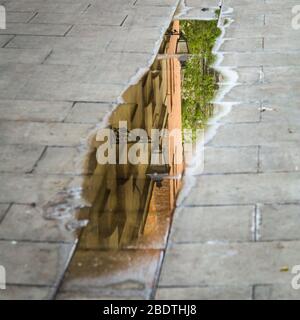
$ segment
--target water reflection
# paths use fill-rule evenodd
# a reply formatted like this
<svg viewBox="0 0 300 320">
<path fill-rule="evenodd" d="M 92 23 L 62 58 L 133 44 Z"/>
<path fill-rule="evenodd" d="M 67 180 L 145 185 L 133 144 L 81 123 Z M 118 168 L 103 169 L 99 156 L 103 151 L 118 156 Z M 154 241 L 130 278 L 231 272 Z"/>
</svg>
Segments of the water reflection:
<svg viewBox="0 0 300 320">
<path fill-rule="evenodd" d="M 187 128 L 197 129 L 204 128 L 208 118 L 213 112 L 211 101 L 217 88 L 218 75 L 210 66 L 214 59 L 212 48 L 218 32 L 217 21 L 174 21 L 168 30 L 158 56 L 147 74 L 135 85 L 130 87 L 124 94 L 124 103 L 117 108 L 110 117 L 108 126 L 117 134 L 115 143 L 117 158 L 124 149 L 123 136 L 120 132 L 120 121 L 126 121 L 127 128 L 123 133 L 127 136 L 132 129 L 142 128 L 148 133 L 143 142 L 146 149 L 158 154 L 160 158 L 168 157 L 167 163 L 151 164 L 100 164 L 96 160 L 96 154 L 106 141 L 94 141 L 94 151 L 89 155 L 87 163 L 88 171 L 92 173 L 83 184 L 84 197 L 91 206 L 88 213 L 89 225 L 81 231 L 78 248 L 74 255 L 65 279 L 65 286 L 88 291 L 91 285 L 101 289 L 107 293 L 117 287 L 123 289 L 111 294 L 123 295 L 132 294 L 125 291 L 134 288 L 136 283 L 146 298 L 151 297 L 160 266 L 162 253 L 166 246 L 166 242 L 176 198 L 181 186 L 181 179 L 184 169 L 184 162 L 176 162 L 176 155 L 183 153 L 181 133 L 176 141 L 169 136 L 159 139 L 159 147 L 153 151 L 151 129 L 181 130 Z M 164 139 L 168 140 L 167 153 L 163 152 L 162 144 Z M 178 56 L 178 50 L 183 51 L 183 47 L 188 48 L 188 52 Z M 129 149 L 135 143 L 131 141 L 126 144 Z M 187 46 L 183 45 L 182 39 L 188 42 Z M 139 250 L 120 250 L 129 248 Z"/>
<path fill-rule="evenodd" d="M 84 229 L 80 241 L 80 248 L 120 248 L 151 244 L 155 246 L 161 247 L 166 239 L 170 216 L 174 206 L 176 196 L 180 188 L 180 180 L 183 170 L 183 164 L 174 164 L 175 153 L 182 152 L 182 143 L 169 138 L 169 151 L 168 158 L 172 160 L 166 164 L 152 165 L 136 164 L 97 165 L 95 170 L 93 188 L 94 193 L 89 225 Z M 120 121 L 126 121 L 128 130 L 141 128 L 146 130 L 150 141 L 150 136 L 151 129 L 181 129 L 182 125 L 181 110 L 181 65 L 177 57 L 155 60 L 150 70 L 137 84 L 129 88 L 124 95 L 124 103 L 115 110 L 109 120 L 110 128 L 118 132 Z M 170 40 L 167 52 L 173 54 L 178 36 L 172 36 Z M 117 151 L 119 152 L 119 145 L 117 140 Z M 154 238 L 157 243 L 153 243 Z M 149 141 L 149 150 L 151 146 Z"/>
</svg>

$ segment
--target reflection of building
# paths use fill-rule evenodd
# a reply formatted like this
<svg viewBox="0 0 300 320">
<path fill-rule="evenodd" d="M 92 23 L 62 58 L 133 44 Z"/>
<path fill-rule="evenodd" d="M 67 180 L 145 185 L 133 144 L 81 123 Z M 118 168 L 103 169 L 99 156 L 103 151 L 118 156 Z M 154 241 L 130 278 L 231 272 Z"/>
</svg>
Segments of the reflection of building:
<svg viewBox="0 0 300 320">
<path fill-rule="evenodd" d="M 180 176 L 183 170 L 183 164 L 174 164 L 176 152 L 182 154 L 181 134 L 179 140 L 175 141 L 170 136 L 168 152 L 169 165 L 150 165 L 151 147 L 150 139 L 144 142 L 149 150 L 149 165 L 134 165 L 129 163 L 125 165 L 98 165 L 90 182 L 94 190 L 92 198 L 94 199 L 91 211 L 90 222 L 83 232 L 80 245 L 84 247 L 93 248 L 97 247 L 116 248 L 134 244 L 138 237 L 145 232 L 148 234 L 155 229 L 155 224 L 160 223 L 156 218 L 157 212 L 168 212 L 172 211 L 177 193 L 180 187 Z M 181 69 L 179 61 L 175 57 L 155 61 L 150 70 L 138 83 L 127 90 L 124 95 L 124 103 L 117 108 L 110 118 L 111 128 L 118 129 L 119 121 L 127 121 L 128 130 L 139 128 L 145 129 L 150 137 L 152 128 L 159 129 L 166 128 L 170 130 L 181 129 L 181 84 L 180 75 Z M 167 49 L 167 53 L 174 54 L 178 36 L 172 36 Z M 174 27 L 179 29 L 179 24 Z M 133 145 L 128 143 L 129 148 Z"/>
</svg>

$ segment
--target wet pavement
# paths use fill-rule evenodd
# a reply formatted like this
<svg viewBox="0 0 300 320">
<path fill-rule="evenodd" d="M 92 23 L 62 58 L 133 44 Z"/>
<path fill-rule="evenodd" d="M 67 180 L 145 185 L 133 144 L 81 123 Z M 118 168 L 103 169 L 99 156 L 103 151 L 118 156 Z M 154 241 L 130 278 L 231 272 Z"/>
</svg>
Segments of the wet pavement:
<svg viewBox="0 0 300 320">
<path fill-rule="evenodd" d="M 107 1 L 93 1 L 79 0 L 71 4 L 66 0 L 55 2 L 37 0 L 29 3 L 7 0 L 8 28 L 0 31 L 0 111 L 1 176 L 0 197 L 0 264 L 7 268 L 7 291 L 0 291 L 0 298 L 33 299 L 175 299 L 263 299 L 300 298 L 300 292 L 291 288 L 292 267 L 300 262 L 299 222 L 299 172 L 297 90 L 299 61 L 297 31 L 291 28 L 292 8 L 297 1 L 287 1 L 285 8 L 278 0 L 223 1 L 220 24 L 225 33 L 219 52 L 224 52 L 215 63 L 221 77 L 210 71 L 211 78 L 220 79 L 219 93 L 203 118 L 211 117 L 206 128 L 207 143 L 204 155 L 204 172 L 201 165 L 187 172 L 182 185 L 180 178 L 184 166 L 114 165 L 101 165 L 95 161 L 97 149 L 102 145 L 95 138 L 100 123 L 106 119 L 110 128 L 117 130 L 120 120 L 126 120 L 134 128 L 178 128 L 182 125 L 180 97 L 182 70 L 177 58 L 154 59 L 172 19 L 214 19 L 220 2 L 186 0 L 176 9 L 179 1 L 169 0 Z M 183 113 L 185 126 L 192 118 Z"/>
<path fill-rule="evenodd" d="M 286 1 L 283 7 L 281 1 L 271 0 L 241 1 L 233 0 L 224 0 L 222 14 L 224 22 L 228 18 L 224 40 L 219 51 L 225 56 L 217 68 L 220 72 L 228 73 L 230 77 L 224 77 L 220 85 L 226 92 L 226 86 L 232 87 L 236 75 L 229 70 L 236 72 L 238 77 L 235 87 L 222 99 L 225 103 L 218 102 L 220 110 L 231 108 L 231 112 L 223 118 L 217 120 L 218 130 L 206 145 L 204 156 L 204 171 L 185 178 L 190 191 L 187 196 L 179 198 L 178 207 L 175 211 L 170 238 L 160 277 L 156 298 L 163 299 L 300 299 L 300 292 L 292 287 L 293 269 L 300 262 L 299 241 L 299 165 L 300 161 L 299 154 L 298 97 L 297 88 L 299 80 L 299 43 L 296 39 L 300 32 L 292 28 L 292 9 L 298 1 Z M 234 11 L 227 10 L 230 6 Z"/>
<path fill-rule="evenodd" d="M 3 2 L 7 12 L 7 29 L 0 31 L 0 142 L 1 146 L 0 227 L 0 262 L 7 270 L 7 290 L 0 292 L 0 298 L 55 298 L 77 243 L 78 228 L 85 225 L 88 215 L 83 208 L 91 205 L 89 196 L 83 195 L 89 177 L 93 171 L 96 159 L 89 161 L 94 151 L 93 138 L 100 123 L 119 103 L 121 95 L 130 84 L 137 81 L 154 60 L 165 32 L 169 26 L 177 6 L 178 0 L 151 1 L 145 0 L 120 0 L 109 2 L 100 0 L 56 1 L 45 1 L 39 0 L 27 2 L 9 0 Z M 160 251 L 146 251 L 144 271 L 131 281 L 138 282 L 148 273 L 147 291 L 150 287 Z M 111 240 L 106 240 L 105 235 L 124 222 L 112 221 L 111 230 L 103 231 L 99 241 L 88 238 L 79 246 L 112 247 L 116 247 L 113 235 Z M 165 237 L 164 223 L 169 218 L 162 209 L 161 217 L 149 217 L 149 224 L 157 225 L 155 219 L 161 222 L 155 246 L 161 247 Z M 121 243 L 128 243 L 126 236 L 135 238 L 140 231 L 138 227 L 134 228 L 134 218 L 126 226 Z M 152 188 L 146 179 L 140 179 L 139 187 Z M 124 254 L 123 261 L 131 259 L 130 251 Z M 124 186 L 123 190 L 118 191 L 120 196 L 130 186 Z M 140 229 L 144 227 L 145 221 L 140 221 Z"/>
</svg>

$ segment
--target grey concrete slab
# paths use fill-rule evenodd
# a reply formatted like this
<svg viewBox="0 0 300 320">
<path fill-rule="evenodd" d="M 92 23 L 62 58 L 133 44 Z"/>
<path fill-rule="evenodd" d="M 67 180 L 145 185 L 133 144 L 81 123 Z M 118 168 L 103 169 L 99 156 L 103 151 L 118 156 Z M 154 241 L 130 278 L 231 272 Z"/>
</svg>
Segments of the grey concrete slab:
<svg viewBox="0 0 300 320">
<path fill-rule="evenodd" d="M 0 119 L 3 120 L 29 121 L 56 121 L 60 122 L 63 121 L 72 107 L 72 103 L 68 102 L 54 102 L 50 103 L 46 101 L 15 100 L 0 100 Z"/>
<path fill-rule="evenodd" d="M 230 113 L 225 117 L 220 120 L 220 122 L 225 123 L 244 123 L 259 122 L 261 117 L 260 105 L 261 104 L 257 102 L 255 103 L 246 103 L 236 104 L 232 105 Z M 222 109 L 222 106 L 215 103 L 214 107 L 214 111 L 217 115 Z"/>
<path fill-rule="evenodd" d="M 168 288 L 160 287 L 158 288 L 156 294 L 156 299 L 161 300 L 252 300 L 252 286 L 237 287 L 239 286 L 210 286 L 208 287 L 187 287 L 183 288 L 177 287 L 166 287 Z"/>
<path fill-rule="evenodd" d="M 113 106 L 109 104 L 103 103 L 76 103 L 71 110 L 65 120 L 65 122 L 80 123 L 100 123 L 106 115 L 112 111 L 113 110 Z"/>
<path fill-rule="evenodd" d="M 1 290 L 0 293 L 0 300 L 47 300 L 51 299 L 54 293 L 55 289 L 51 287 L 45 287 L 37 286 L 11 285 L 7 285 L 5 290 Z"/>
<path fill-rule="evenodd" d="M 130 290 L 126 291 L 114 290 L 89 289 L 85 291 L 81 289 L 81 291 L 76 290 L 72 291 L 59 291 L 55 298 L 57 300 L 127 300 L 145 300 L 145 295 L 137 290 Z"/>
<path fill-rule="evenodd" d="M 220 48 L 220 51 L 225 52 L 249 52 L 255 51 L 255 52 L 264 50 L 263 49 L 263 38 L 257 38 L 243 39 L 245 38 L 237 39 L 238 38 L 233 39 L 227 38 L 229 39 L 225 39 L 225 40 Z"/>
<path fill-rule="evenodd" d="M 160 286 L 230 286 L 239 284 L 241 286 L 266 283 L 283 284 L 291 283 L 293 275 L 288 272 L 280 272 L 284 266 L 293 266 L 298 263 L 300 252 L 299 250 L 300 242 L 296 241 L 289 242 L 251 243 L 211 244 L 179 244 L 170 246 L 164 261 L 164 265 L 160 280 Z"/>
<path fill-rule="evenodd" d="M 243 67 L 233 68 L 233 69 L 238 75 L 238 83 L 247 84 L 249 85 L 256 84 L 260 81 L 261 73 L 261 67 L 259 66 L 257 67 Z M 232 101 L 236 101 L 236 98 L 235 100 Z"/>
<path fill-rule="evenodd" d="M 63 36 L 69 31 L 72 26 L 73 25 L 59 24 L 41 24 L 19 23 L 11 23 L 7 22 L 7 28 L 3 30 L 0 30 L 0 34 L 15 35 L 36 35 Z"/>
<path fill-rule="evenodd" d="M 267 50 L 281 51 L 280 50 L 288 51 L 292 50 L 299 51 L 300 43 L 299 37 L 296 33 L 294 36 L 276 37 L 271 37 L 265 36 L 264 39 L 264 49 Z"/>
<path fill-rule="evenodd" d="M 35 172 L 41 174 L 83 174 L 92 173 L 85 169 L 84 168 L 84 163 L 86 155 L 81 151 L 76 148 L 72 148 L 68 147 L 67 148 L 57 147 L 48 147 L 43 156 L 39 161 L 35 169 Z"/>
<path fill-rule="evenodd" d="M 130 40 L 126 39 L 116 39 L 118 40 L 113 40 L 108 44 L 106 48 L 106 52 L 129 52 L 152 53 L 155 46 L 156 41 L 154 40 L 144 40 L 142 48 L 138 43 L 139 41 L 135 39 Z"/>
<path fill-rule="evenodd" d="M 252 237 L 251 233 L 252 223 L 252 217 L 254 213 L 254 206 L 225 206 L 223 207 L 194 207 L 178 208 L 174 214 L 170 241 L 177 243 L 210 242 L 247 241 L 251 241 Z"/>
<path fill-rule="evenodd" d="M 125 89 L 124 85 L 116 84 L 83 83 L 77 82 L 66 82 L 48 81 L 44 78 L 40 79 L 38 78 L 29 80 L 26 85 L 16 92 L 14 91 L 9 95 L 10 92 L 4 94 L 4 97 L 10 96 L 14 96 L 18 99 L 43 100 L 53 101 L 57 100 L 62 101 L 71 101 L 94 102 L 101 102 L 116 103 L 121 92 Z M 0 86 L 1 88 L 1 81 Z"/>
<path fill-rule="evenodd" d="M 259 122 L 261 123 L 249 123 L 227 124 L 220 127 L 219 131 L 221 134 L 217 135 L 208 145 L 215 146 L 242 146 L 265 145 L 269 145 L 280 142 L 295 142 L 299 141 L 299 128 L 298 124 L 290 123 L 284 123 L 282 124 L 269 122 L 267 123 Z"/>
<path fill-rule="evenodd" d="M 26 122 L 20 121 L 0 121 L 0 131 L 1 133 L 0 144 L 28 144 L 60 146 L 77 146 L 83 143 L 83 139 L 87 139 L 90 132 L 95 128 L 91 125 L 85 124 L 57 123 Z"/>
<path fill-rule="evenodd" d="M 25 49 L 19 50 L 21 49 L 7 48 L 1 48 L 0 51 L 0 63 L 10 64 L 9 63 L 39 64 L 43 62 L 49 53 L 49 50 L 41 49 Z"/>
<path fill-rule="evenodd" d="M 241 53 L 225 53 L 223 64 L 229 66 L 244 66 L 248 67 L 255 66 L 281 66 L 292 65 L 299 66 L 300 63 L 299 58 L 299 54 L 295 52 L 282 53 L 272 52 L 263 52 L 265 53 L 260 52 L 246 53 L 241 52 Z"/>
<path fill-rule="evenodd" d="M 62 224 L 54 220 L 46 220 L 43 215 L 43 211 L 41 208 L 28 205 L 12 205 L 5 217 L 0 225 L 0 239 L 4 240 L 19 241 L 36 241 L 73 243 L 75 239 L 75 235 L 70 232 L 67 232 Z M 27 222 L 31 221 L 31 223 Z"/>
<path fill-rule="evenodd" d="M 0 187 L 1 192 L 0 195 L 0 202 L 11 202 L 23 204 L 30 204 L 37 203 L 44 204 L 55 196 L 59 192 L 66 189 L 72 183 L 72 178 L 67 176 L 50 176 L 45 179 L 45 176 L 40 176 L 28 174 L 24 175 L 16 174 L 4 173 L 0 174 L 2 183 Z M 77 187 L 81 186 L 80 182 Z"/>
<path fill-rule="evenodd" d="M 263 174 L 241 174 L 200 176 L 197 180 L 197 185 L 190 191 L 189 195 L 183 203 L 187 205 L 197 206 L 202 205 L 217 205 L 244 204 L 267 203 L 278 203 L 298 202 L 300 174 L 298 173 L 267 173 Z"/>
<path fill-rule="evenodd" d="M 285 205 L 272 204 L 268 205 L 259 205 L 259 213 L 261 216 L 261 224 L 259 228 L 260 239 L 261 241 L 270 240 L 295 240 L 300 238 L 299 233 L 298 227 L 300 220 L 300 211 L 299 205 Z"/>
<path fill-rule="evenodd" d="M 299 94 L 297 88 L 299 84 L 296 81 L 294 82 L 277 83 L 279 82 L 269 83 L 261 79 L 258 83 L 254 83 L 252 86 L 238 85 L 231 90 L 225 97 L 224 101 L 246 102 L 262 101 L 266 100 L 270 103 L 279 103 L 285 100 L 294 101 L 298 102 L 299 98 Z"/>
<path fill-rule="evenodd" d="M 32 145 L 23 146 L 25 145 L 1 145 L 0 148 L 1 151 L 0 156 L 0 172 L 23 172 L 21 173 L 31 172 L 39 158 L 42 154 L 44 147 L 40 146 Z"/>
<path fill-rule="evenodd" d="M 6 276 L 7 284 L 39 285 L 54 286 L 58 285 L 61 273 L 63 272 L 68 260 L 73 245 L 65 244 L 37 243 L 27 242 L 0 241 L 0 248 L 1 246 L 0 255 L 1 263 L 7 269 Z"/>
<path fill-rule="evenodd" d="M 265 81 L 268 83 L 272 83 L 291 84 L 300 82 L 299 78 L 300 68 L 296 66 L 288 66 L 274 67 L 270 67 L 264 66 L 263 70 L 264 72 Z M 290 101 L 283 101 L 286 103 L 290 104 L 291 99 L 288 100 Z M 292 99 L 292 94 L 291 97 Z"/>
<path fill-rule="evenodd" d="M 109 26 L 120 26 L 124 20 L 127 15 L 126 13 L 117 13 L 108 15 L 103 12 L 101 16 L 98 12 L 91 13 L 87 12 L 75 14 L 73 13 L 53 13 L 39 12 L 29 23 L 40 23 L 63 24 L 81 24 Z"/>
<path fill-rule="evenodd" d="M 100 52 L 104 52 L 106 48 L 110 41 L 108 36 L 104 37 L 100 36 L 101 37 L 68 37 L 46 36 L 39 36 L 21 35 L 17 35 L 14 39 L 9 42 L 7 46 L 9 48 L 17 48 L 21 49 L 25 48 L 32 49 L 57 49 L 55 48 L 65 49 L 65 50 L 70 48 L 82 50 L 94 50 Z"/>
<path fill-rule="evenodd" d="M 273 285 L 267 284 L 264 285 L 258 285 L 254 287 L 254 299 L 257 300 L 300 300 L 300 295 L 299 290 L 294 290 L 290 284 L 283 285 L 271 284 Z"/>
<path fill-rule="evenodd" d="M 193 172 L 195 175 L 204 173 L 207 174 L 234 173 L 257 172 L 258 168 L 258 147 L 243 147 L 239 148 L 217 147 L 218 148 L 208 146 L 204 150 L 204 169 L 199 167 Z"/>
<path fill-rule="evenodd" d="M 51 2 L 47 1 L 38 0 L 22 2 L 15 0 L 11 0 L 6 3 L 6 7 L 7 11 L 31 12 L 32 11 L 46 12 L 59 13 L 72 13 L 83 12 L 88 6 L 89 2 L 85 0 L 77 0 L 73 1 L 71 6 L 69 1 L 58 1 L 56 0 Z"/>
<path fill-rule="evenodd" d="M 158 7 L 164 6 L 168 7 L 177 5 L 178 1 L 176 0 L 138 0 L 135 4 L 135 6 L 160 6 Z"/>
<path fill-rule="evenodd" d="M 244 12 L 242 11 L 236 11 L 236 10 L 231 14 L 230 13 L 229 17 L 234 20 L 232 26 L 251 26 L 249 25 L 256 26 L 262 26 L 264 25 L 265 17 L 265 13 L 263 12 L 257 13 L 250 13 L 245 10 Z M 227 34 L 231 33 L 229 28 L 226 33 Z M 226 12 L 226 9 L 227 5 L 226 3 L 225 10 Z"/>
<path fill-rule="evenodd" d="M 263 172 L 278 172 L 282 171 L 289 172 L 287 171 L 294 172 L 300 170 L 300 160 L 299 141 L 294 143 L 289 143 L 275 144 L 271 146 L 262 146 L 260 150 L 260 170 Z"/>
<path fill-rule="evenodd" d="M 110 39 L 139 39 L 142 41 L 152 39 L 158 39 L 162 33 L 160 28 L 156 26 L 157 27 L 139 28 L 134 27 L 128 28 L 110 27 L 91 25 L 76 25 L 68 32 L 67 37 L 71 36 L 74 37 L 108 37 L 108 35 Z"/>
</svg>

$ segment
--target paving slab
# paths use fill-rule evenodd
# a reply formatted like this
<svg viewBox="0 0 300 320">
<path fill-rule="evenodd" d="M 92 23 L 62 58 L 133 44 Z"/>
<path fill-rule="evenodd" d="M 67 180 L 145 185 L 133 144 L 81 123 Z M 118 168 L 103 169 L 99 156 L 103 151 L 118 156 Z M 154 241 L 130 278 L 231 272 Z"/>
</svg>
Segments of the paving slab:
<svg viewBox="0 0 300 320">
<path fill-rule="evenodd" d="M 0 300 L 48 300 L 52 298 L 55 290 L 54 288 L 50 287 L 42 286 L 44 287 L 38 286 L 33 286 L 11 285 L 7 285 L 5 290 L 1 290 L 0 293 Z"/>
<path fill-rule="evenodd" d="M 59 192 L 67 188 L 71 182 L 72 178 L 67 176 L 50 176 L 45 179 L 45 176 L 39 176 L 30 174 L 26 174 L 21 175 L 16 173 L 2 173 L 0 176 L 2 181 L 6 181 L 0 187 L 0 202 L 10 202 L 26 204 L 41 203 L 45 203 L 53 197 Z M 79 183 L 78 187 L 82 186 Z"/>
<path fill-rule="evenodd" d="M 44 150 L 44 147 L 40 146 L 32 145 L 23 146 L 25 145 L 1 145 L 0 148 L 1 151 L 0 156 L 0 172 L 18 172 L 22 173 L 31 172 L 38 161 Z"/>
<path fill-rule="evenodd" d="M 87 169 L 83 169 L 85 161 L 86 155 L 79 148 L 73 147 L 47 147 L 42 157 L 41 157 L 36 165 L 34 172 L 40 174 L 64 174 L 68 175 L 83 174 L 91 174 L 92 172 Z"/>
<path fill-rule="evenodd" d="M 291 285 L 278 285 L 274 284 L 270 285 L 266 284 L 267 285 L 258 285 L 254 287 L 254 299 L 257 300 L 298 300 L 300 299 L 300 295 L 299 290 L 297 290 L 293 289 Z"/>
<path fill-rule="evenodd" d="M 259 212 L 261 216 L 261 224 L 259 229 L 260 237 L 260 241 L 269 240 L 277 240 L 275 239 L 290 240 L 299 239 L 298 224 L 299 226 L 300 216 L 299 205 L 282 205 L 271 204 L 267 205 L 259 205 Z"/>
<path fill-rule="evenodd" d="M 184 204 L 193 206 L 206 205 L 252 204 L 259 203 L 290 203 L 298 201 L 300 175 L 298 172 L 294 173 L 275 173 L 253 174 L 210 175 L 201 176 L 197 179 L 196 186 L 190 191 L 189 195 L 184 202 Z M 269 187 L 271 184 L 272 188 Z"/>
<path fill-rule="evenodd" d="M 47 122 L 45 121 L 55 122 L 55 121 L 59 122 L 63 121 L 72 107 L 72 102 L 55 102 L 41 101 L 19 100 L 0 100 L 0 119 L 3 120 L 28 121 L 33 121 Z"/>
<path fill-rule="evenodd" d="M 19 121 L 0 121 L 0 131 L 1 135 L 0 142 L 2 144 L 28 144 L 60 146 L 77 146 L 82 144 L 82 139 L 87 139 L 89 135 L 94 128 L 92 125 L 86 124 L 58 123 L 50 123 Z"/>
<path fill-rule="evenodd" d="M 294 172 L 300 170 L 300 162 L 299 143 L 295 142 L 296 143 L 284 143 L 271 146 L 262 146 L 260 150 L 260 171 L 263 172 Z"/>
<path fill-rule="evenodd" d="M 160 280 L 160 286 L 224 286 L 241 285 L 239 286 L 258 284 L 290 284 L 293 276 L 290 272 L 283 272 L 281 271 L 284 266 L 293 266 L 298 264 L 300 252 L 299 250 L 300 244 L 298 241 L 288 241 L 290 242 L 252 243 L 209 244 L 172 244 L 169 248 L 164 261 L 164 266 Z"/>
<path fill-rule="evenodd" d="M 49 24 L 41 24 L 19 23 L 13 23 L 7 22 L 7 28 L 3 30 L 4 29 L 0 30 L 0 34 L 13 35 L 33 35 L 56 36 L 63 36 L 71 29 L 72 25 L 64 24 L 55 24 L 57 25 Z"/>
<path fill-rule="evenodd" d="M 14 241 L 35 241 L 72 243 L 74 240 L 74 234 L 65 230 L 64 226 L 53 220 L 46 220 L 44 217 L 44 213 L 41 208 L 28 205 L 12 205 L 0 225 L 0 239 Z M 27 222 L 31 220 L 31 224 Z"/>
<path fill-rule="evenodd" d="M 252 300 L 252 287 L 250 286 L 241 287 L 227 286 L 209 286 L 207 287 L 187 287 L 183 288 L 177 287 L 166 287 L 168 288 L 160 287 L 158 288 L 156 294 L 156 299 L 161 300 L 225 300 Z"/>
<path fill-rule="evenodd" d="M 57 286 L 60 279 L 60 276 L 67 264 L 70 253 L 72 249 L 72 245 L 66 244 L 37 243 L 29 242 L 24 242 L 6 241 L 0 240 L 0 254 L 1 264 L 7 269 L 6 276 L 7 284 L 39 285 L 50 286 Z"/>
<path fill-rule="evenodd" d="M 204 167 L 203 169 L 202 164 L 196 168 L 193 174 L 198 175 L 203 173 L 206 174 L 217 174 L 236 173 L 257 172 L 258 168 L 258 147 L 255 146 L 251 147 L 242 147 L 238 148 L 224 147 L 209 147 L 209 146 L 204 149 Z"/>
<path fill-rule="evenodd" d="M 212 207 L 192 207 L 178 208 L 175 212 L 173 220 L 171 236 L 170 241 L 177 243 L 210 242 L 246 241 L 251 241 L 252 237 L 251 232 L 253 215 L 254 211 L 254 206 L 234 206 Z M 223 227 L 227 225 L 227 229 Z"/>
<path fill-rule="evenodd" d="M 253 52 L 262 51 L 263 49 L 263 38 L 254 38 L 246 39 L 242 38 L 240 39 L 236 38 L 234 39 L 225 39 L 223 43 L 220 48 L 220 51 L 225 52 L 235 52 L 233 53 L 240 52 Z"/>
</svg>

